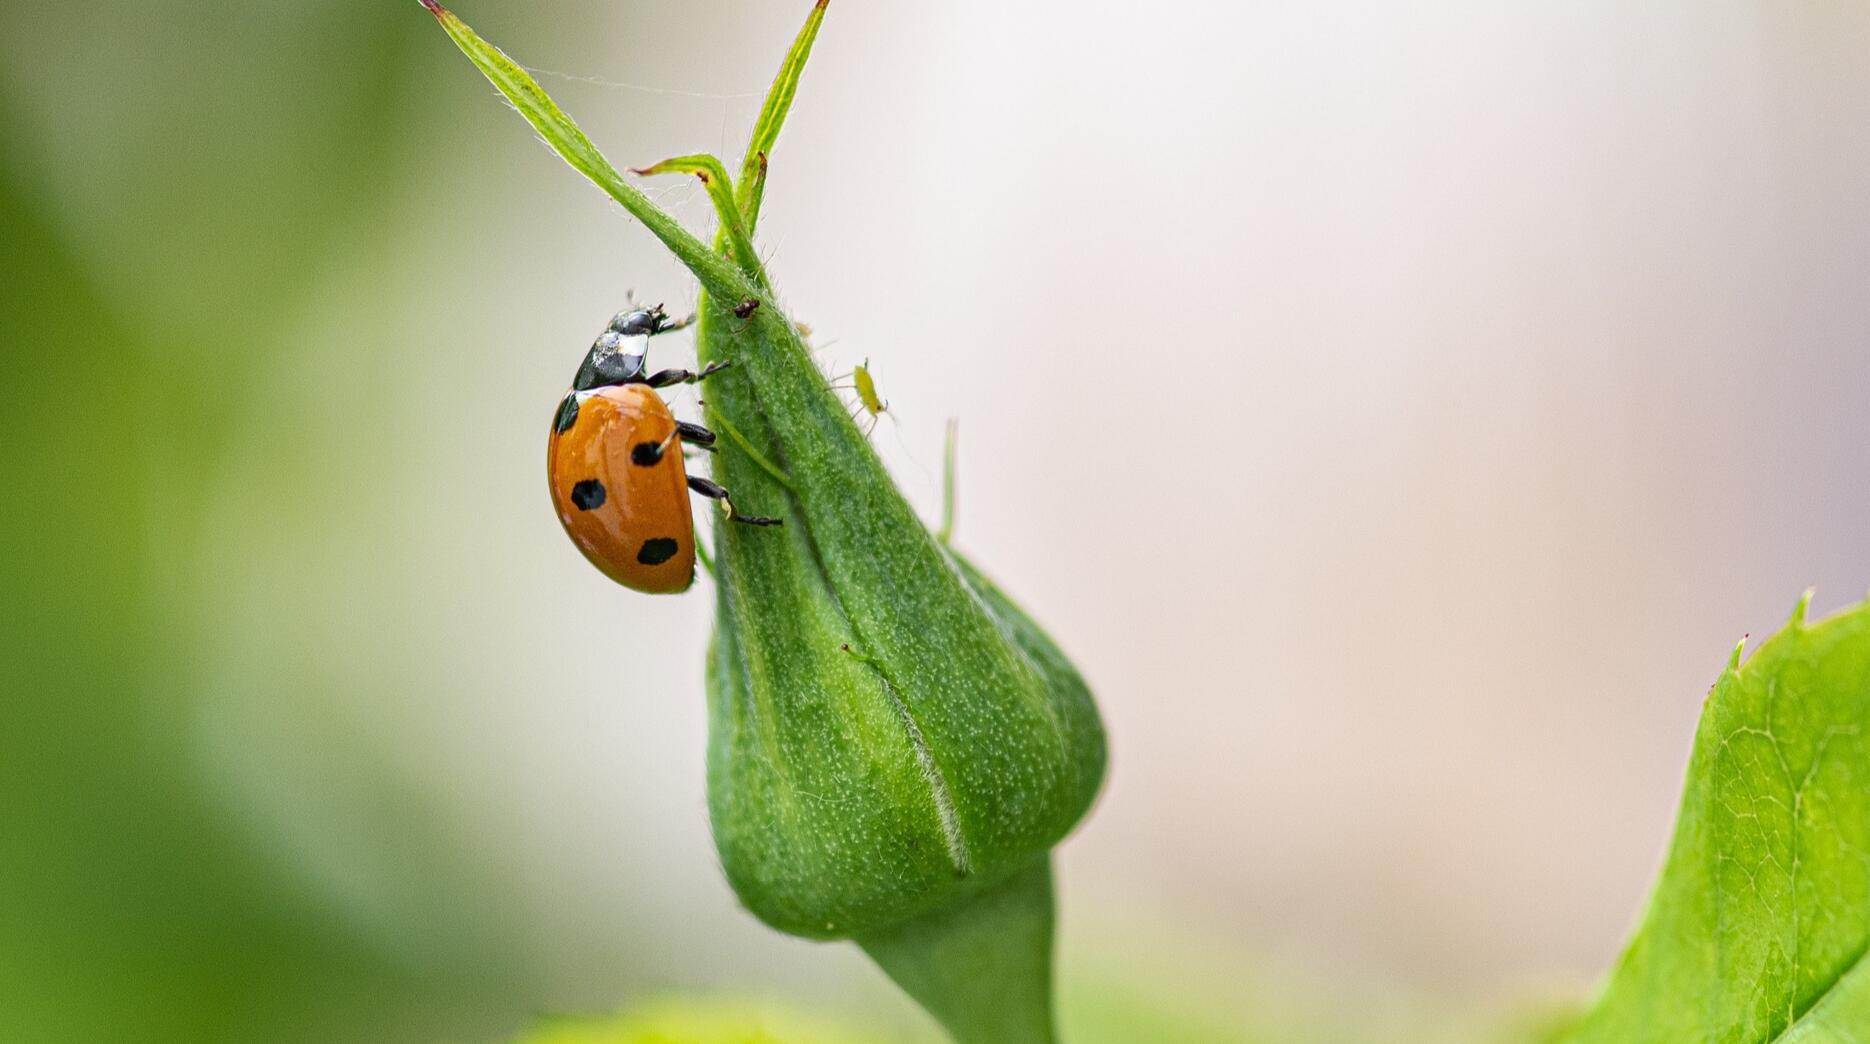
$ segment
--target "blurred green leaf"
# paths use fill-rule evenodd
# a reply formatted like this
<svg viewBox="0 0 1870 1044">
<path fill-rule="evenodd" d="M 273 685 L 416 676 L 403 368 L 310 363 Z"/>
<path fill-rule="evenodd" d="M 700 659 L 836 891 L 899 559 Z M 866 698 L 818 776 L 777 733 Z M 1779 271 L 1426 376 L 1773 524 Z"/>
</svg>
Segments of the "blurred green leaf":
<svg viewBox="0 0 1870 1044">
<path fill-rule="evenodd" d="M 674 997 L 643 1003 L 617 1016 L 590 1018 L 567 1017 L 550 1020 L 518 1038 L 524 1044 L 879 1044 L 883 1037 L 798 1011 L 780 1002 L 724 997 Z"/>
<path fill-rule="evenodd" d="M 304 374 L 279 344 L 316 315 L 334 277 L 375 260 L 357 241 L 408 183 L 393 175 L 409 141 L 406 80 L 422 73 L 407 51 L 430 32 L 401 11 L 210 2 L 164 10 L 112 0 L 97 5 L 28 5 L 6 12 L 10 63 L 0 77 L 0 321 L 7 333 L 0 393 L 0 483 L 14 509 L 0 520 L 0 619 L 0 996 L 0 1041 L 421 1039 L 510 1029 L 525 968 L 469 929 L 480 950 L 431 940 L 488 918 L 461 916 L 471 890 L 450 876 L 475 859 L 405 827 L 383 845 L 398 872 L 420 879 L 449 927 L 397 937 L 350 906 L 374 881 L 337 900 L 302 857 L 258 840 L 252 795 L 226 793 L 202 762 L 228 638 L 203 625 L 230 587 L 277 563 L 238 561 L 210 538 L 212 504 L 253 444 L 246 420 L 278 404 L 281 373 Z M 348 761 L 355 733 L 312 734 L 313 702 L 330 697 L 330 677 L 300 664 L 260 673 L 238 700 L 297 726 L 300 742 L 340 752 L 359 787 L 398 782 L 361 754 Z M 300 635 L 311 609 L 254 623 L 270 633 Z M 254 532 L 272 529 L 278 508 L 256 503 L 244 516 Z M 301 483 L 293 510 L 317 509 L 322 488 Z M 409 798 L 389 784 L 370 791 L 384 807 Z M 309 661 L 343 655 L 306 638 Z M 359 837 L 308 839 L 307 849 L 359 841 Z M 309 457 L 331 451 L 296 432 Z M 268 752 L 232 747 L 229 762 Z M 346 76 L 315 73 L 343 61 Z M 352 312 L 378 302 L 351 295 Z"/>
<path fill-rule="evenodd" d="M 1805 625 L 1803 600 L 1790 623 L 1742 664 L 1739 649 L 1708 697 L 1698 729 L 1674 842 L 1646 914 L 1599 1000 L 1568 1037 L 1575 1041 L 1845 1041 L 1870 1036 L 1870 825 L 1870 602 L 1813 625 Z"/>
<path fill-rule="evenodd" d="M 136 327 L 119 324 L 62 237 L 46 223 L 41 199 L 0 163 L 0 312 L 9 318 L 8 379 L 0 382 L 0 485 L 27 511 L 0 524 L 0 565 L 7 644 L 0 661 L 0 882 L 0 1040 L 119 1040 L 130 1026 L 141 1040 L 212 1040 L 267 1034 L 286 1040 L 277 1027 L 296 1021 L 309 1033 L 343 1023 L 343 1014 L 306 1016 L 309 997 L 344 995 L 344 1005 L 380 1003 L 398 988 L 414 989 L 400 971 L 357 949 L 232 828 L 204 807 L 183 762 L 169 604 L 151 580 L 157 450 L 144 429 L 152 408 L 174 392 L 174 375 L 156 367 Z M 39 512 L 69 504 L 56 524 L 34 524 Z"/>
</svg>

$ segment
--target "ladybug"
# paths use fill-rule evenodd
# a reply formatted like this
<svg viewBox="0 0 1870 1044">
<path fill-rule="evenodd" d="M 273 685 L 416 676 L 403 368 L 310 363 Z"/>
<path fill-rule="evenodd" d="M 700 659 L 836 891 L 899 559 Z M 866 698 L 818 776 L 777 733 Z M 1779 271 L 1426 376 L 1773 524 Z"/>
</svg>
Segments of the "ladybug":
<svg viewBox="0 0 1870 1044">
<path fill-rule="evenodd" d="M 647 593 L 678 593 L 692 585 L 696 552 L 689 491 L 721 502 L 731 520 L 758 526 L 780 525 L 780 519 L 736 514 L 726 489 L 706 479 L 686 474 L 681 450 L 685 444 L 711 451 L 717 436 L 704 427 L 676 419 L 655 389 L 703 380 L 729 365 L 718 361 L 697 374 L 680 368 L 646 373 L 647 337 L 687 326 L 693 319 L 672 323 L 661 306 L 619 312 L 592 345 L 555 414 L 548 446 L 547 471 L 553 505 L 567 534 L 597 569 L 624 586 Z M 644 337 L 633 352 L 627 338 Z"/>
</svg>

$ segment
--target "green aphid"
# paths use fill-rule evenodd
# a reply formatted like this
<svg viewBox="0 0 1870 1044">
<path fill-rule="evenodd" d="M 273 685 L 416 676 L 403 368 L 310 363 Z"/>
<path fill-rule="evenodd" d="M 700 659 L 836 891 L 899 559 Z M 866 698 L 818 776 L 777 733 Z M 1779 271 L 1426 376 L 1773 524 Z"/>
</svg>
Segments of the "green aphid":
<svg viewBox="0 0 1870 1044">
<path fill-rule="evenodd" d="M 857 409 L 853 413 L 853 420 L 858 412 L 870 415 L 870 421 L 864 430 L 866 437 L 872 432 L 881 415 L 889 410 L 889 402 L 880 398 L 873 376 L 869 368 L 869 361 L 867 357 L 863 363 L 855 366 L 850 373 L 834 380 L 849 380 L 849 384 L 832 384 L 833 390 L 853 390 L 858 397 Z"/>
</svg>

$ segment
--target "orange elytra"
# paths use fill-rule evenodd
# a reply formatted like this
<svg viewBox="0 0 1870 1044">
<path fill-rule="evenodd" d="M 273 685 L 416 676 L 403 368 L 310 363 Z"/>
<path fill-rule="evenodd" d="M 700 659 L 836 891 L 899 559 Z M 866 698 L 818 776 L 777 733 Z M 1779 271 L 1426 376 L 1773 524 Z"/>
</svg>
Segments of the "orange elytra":
<svg viewBox="0 0 1870 1044">
<path fill-rule="evenodd" d="M 678 383 L 695 383 L 724 367 L 717 363 L 698 374 L 676 369 L 645 375 L 646 348 L 630 351 L 628 338 L 650 336 L 686 325 L 671 322 L 659 307 L 619 313 L 593 344 L 555 415 L 548 447 L 547 471 L 553 505 L 568 536 L 600 571 L 624 586 L 647 593 L 678 593 L 692 585 L 696 552 L 689 491 L 724 502 L 730 518 L 751 525 L 778 525 L 780 520 L 735 514 L 725 489 L 707 479 L 687 475 L 681 451 L 684 443 L 711 450 L 716 436 L 705 428 L 677 420 L 654 389 Z"/>
</svg>

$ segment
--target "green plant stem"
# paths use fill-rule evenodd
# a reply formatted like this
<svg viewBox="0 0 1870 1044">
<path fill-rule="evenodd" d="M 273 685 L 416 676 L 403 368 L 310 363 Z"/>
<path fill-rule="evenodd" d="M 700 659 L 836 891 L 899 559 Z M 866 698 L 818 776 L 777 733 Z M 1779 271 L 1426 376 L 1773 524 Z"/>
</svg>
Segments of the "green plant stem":
<svg viewBox="0 0 1870 1044">
<path fill-rule="evenodd" d="M 1055 920 L 1049 855 L 969 898 L 887 928 L 858 936 L 858 943 L 904 991 L 926 1008 L 959 1044 L 1056 1044 L 1052 1008 L 1052 950 Z"/>
</svg>

